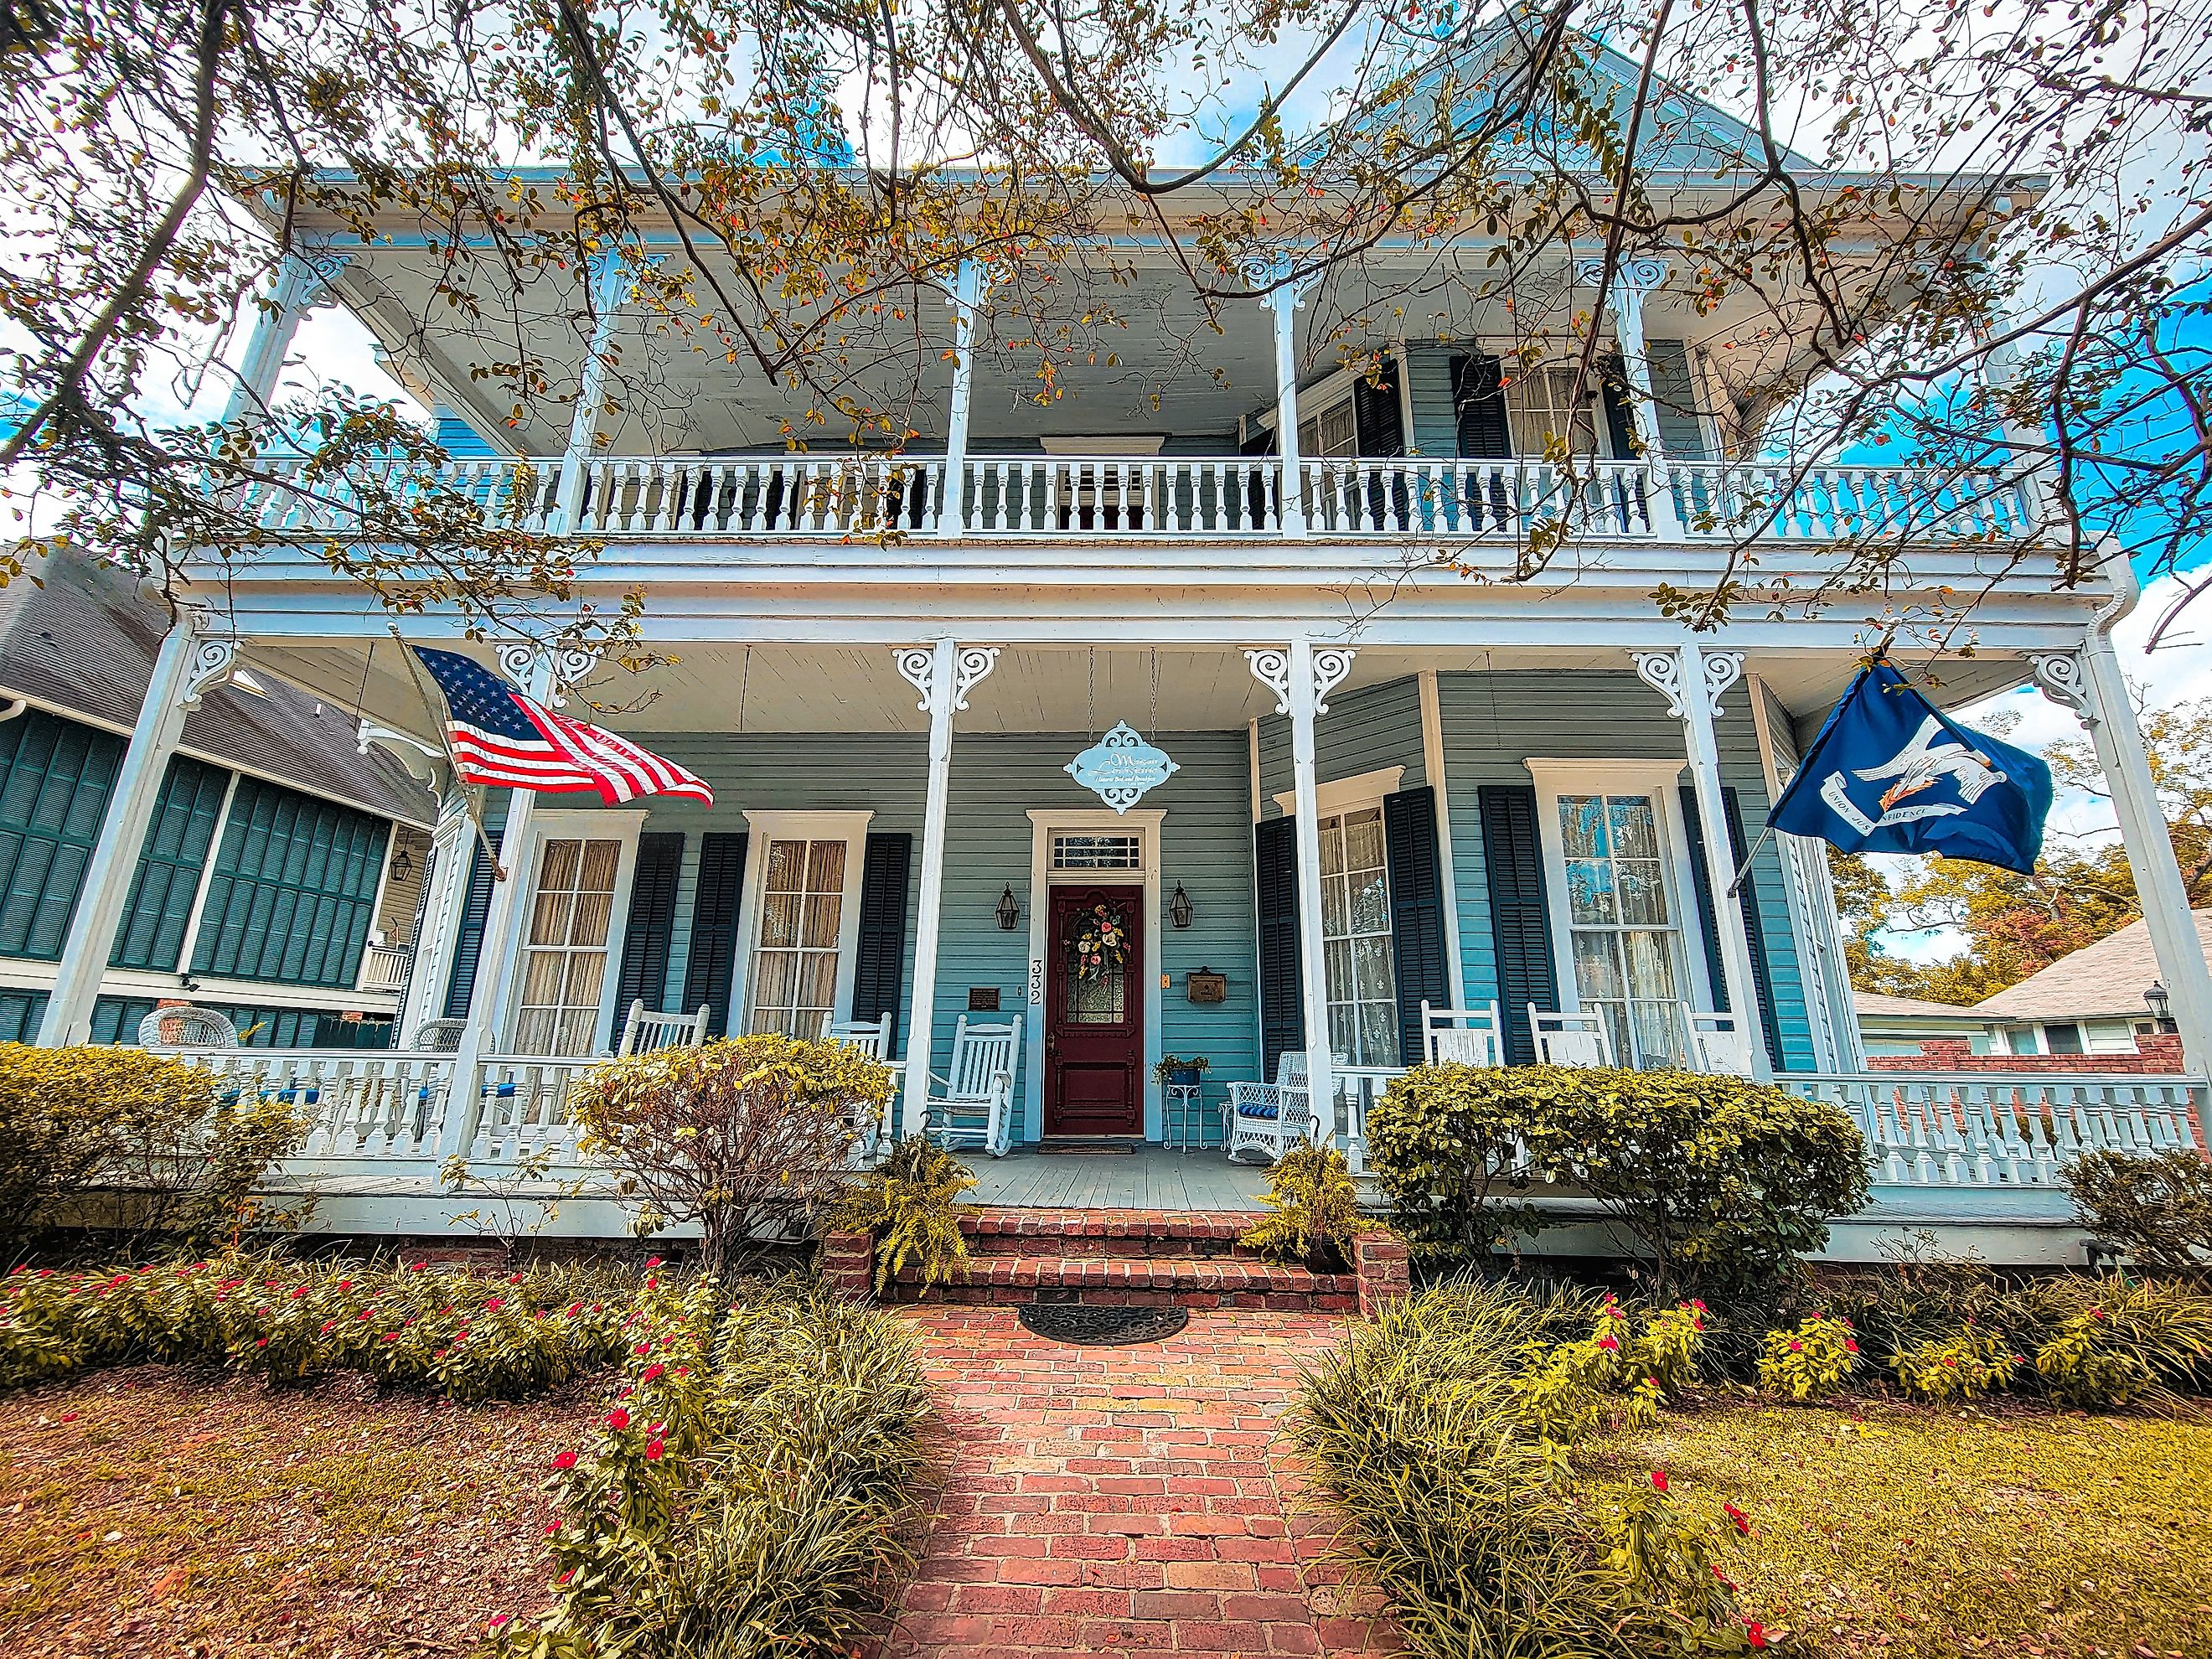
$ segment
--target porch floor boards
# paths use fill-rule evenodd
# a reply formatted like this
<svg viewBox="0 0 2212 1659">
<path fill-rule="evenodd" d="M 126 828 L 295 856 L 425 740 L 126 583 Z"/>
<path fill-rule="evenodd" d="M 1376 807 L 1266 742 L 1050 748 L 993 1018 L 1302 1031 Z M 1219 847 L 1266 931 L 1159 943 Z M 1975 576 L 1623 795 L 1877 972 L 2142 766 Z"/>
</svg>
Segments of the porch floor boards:
<svg viewBox="0 0 2212 1659">
<path fill-rule="evenodd" d="M 1230 1164 L 1219 1150 L 1182 1153 L 1148 1145 L 1134 1154 L 1050 1154 L 1019 1147 L 999 1160 L 975 1154 L 967 1157 L 978 1184 L 963 1200 L 978 1206 L 1071 1210 L 1256 1212 L 1267 1174 L 1264 1165 Z"/>
</svg>

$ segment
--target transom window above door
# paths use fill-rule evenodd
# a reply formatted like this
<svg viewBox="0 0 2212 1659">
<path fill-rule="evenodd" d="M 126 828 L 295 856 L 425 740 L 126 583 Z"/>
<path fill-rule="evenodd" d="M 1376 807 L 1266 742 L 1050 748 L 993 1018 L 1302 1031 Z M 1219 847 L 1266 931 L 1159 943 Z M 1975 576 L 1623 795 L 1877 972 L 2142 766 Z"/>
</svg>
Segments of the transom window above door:
<svg viewBox="0 0 2212 1659">
<path fill-rule="evenodd" d="M 1642 1067 L 1680 1066 L 1686 1062 L 1680 935 L 1657 799 L 1650 794 L 1561 793 L 1557 801 L 1572 974 L 1580 1007 L 1603 1014 L 1616 1054 L 1626 1064 Z"/>
<path fill-rule="evenodd" d="M 514 1052 L 523 1054 L 575 1055 L 590 1054 L 597 1047 L 614 899 L 623 843 L 614 839 L 550 838 L 542 842 L 523 959 L 522 984 L 514 1024 Z"/>
<path fill-rule="evenodd" d="M 815 1039 L 823 1036 L 835 1012 L 849 844 L 843 839 L 777 839 L 769 842 L 752 975 L 750 1030 Z"/>
<path fill-rule="evenodd" d="M 1058 833 L 1051 836 L 1051 868 L 1055 871 L 1113 870 L 1141 870 L 1143 866 L 1143 837 L 1136 835 Z"/>
<path fill-rule="evenodd" d="M 1318 817 L 1324 966 L 1331 1051 L 1340 1064 L 1393 1067 L 1401 1062 L 1389 884 L 1382 809 L 1378 803 Z"/>
</svg>

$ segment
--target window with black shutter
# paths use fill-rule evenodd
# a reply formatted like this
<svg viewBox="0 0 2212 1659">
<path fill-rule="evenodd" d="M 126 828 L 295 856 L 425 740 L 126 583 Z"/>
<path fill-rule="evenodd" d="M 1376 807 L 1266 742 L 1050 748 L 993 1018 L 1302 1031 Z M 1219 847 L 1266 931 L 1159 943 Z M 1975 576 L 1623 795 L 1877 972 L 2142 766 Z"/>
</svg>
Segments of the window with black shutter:
<svg viewBox="0 0 2212 1659">
<path fill-rule="evenodd" d="M 878 832 L 866 836 L 851 1016 L 855 1022 L 868 1023 L 891 1016 L 885 1058 L 896 1052 L 906 950 L 906 927 L 913 837 L 904 832 Z"/>
<path fill-rule="evenodd" d="M 1534 786 L 1485 785 L 1478 788 L 1478 805 L 1482 833 L 1499 994 L 1508 1058 L 1514 1064 L 1533 1064 L 1536 1053 L 1526 1012 L 1529 1005 L 1548 1012 L 1559 1007 L 1536 796 Z"/>
<path fill-rule="evenodd" d="M 666 1009 L 667 975 L 685 839 L 679 832 L 647 832 L 639 839 L 613 1016 L 618 1028 L 634 1003 L 641 1001 L 651 1012 L 689 1012 Z"/>
<path fill-rule="evenodd" d="M 702 836 L 698 883 L 695 898 L 682 1007 L 694 1009 L 704 1004 L 708 1009 L 708 1035 L 717 1039 L 727 1034 L 738 938 L 738 923 L 749 839 L 745 833 L 711 832 Z"/>
<path fill-rule="evenodd" d="M 1444 1008 L 1451 1004 L 1434 790 L 1425 787 L 1395 793 L 1384 799 L 1382 807 L 1389 866 L 1401 1060 L 1408 1065 L 1424 1055 L 1421 1003 Z"/>
<path fill-rule="evenodd" d="M 1286 817 L 1259 822 L 1254 828 L 1261 1019 L 1263 1076 L 1273 1080 L 1282 1053 L 1303 1049 L 1306 1042 L 1302 999 L 1295 820 Z"/>
</svg>

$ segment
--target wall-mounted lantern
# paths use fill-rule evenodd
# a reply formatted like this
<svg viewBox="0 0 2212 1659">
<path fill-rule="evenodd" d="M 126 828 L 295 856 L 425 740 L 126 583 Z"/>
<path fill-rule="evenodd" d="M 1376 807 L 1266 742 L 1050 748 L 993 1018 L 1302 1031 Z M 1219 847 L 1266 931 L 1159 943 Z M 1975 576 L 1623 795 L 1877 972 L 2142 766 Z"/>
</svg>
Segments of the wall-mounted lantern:
<svg viewBox="0 0 2212 1659">
<path fill-rule="evenodd" d="M 1172 927 L 1178 930 L 1187 929 L 1192 925 L 1194 912 L 1192 902 L 1182 884 L 1178 882 L 1168 903 L 1168 918 Z"/>
<path fill-rule="evenodd" d="M 1020 921 L 1020 906 L 1009 884 L 1006 887 L 996 906 L 995 911 L 997 924 L 1001 931 L 1012 932 L 1015 930 Z"/>
<path fill-rule="evenodd" d="M 392 860 L 389 870 L 390 879 L 396 883 L 404 884 L 413 875 L 414 863 L 410 853 L 404 847 L 397 851 Z"/>
</svg>

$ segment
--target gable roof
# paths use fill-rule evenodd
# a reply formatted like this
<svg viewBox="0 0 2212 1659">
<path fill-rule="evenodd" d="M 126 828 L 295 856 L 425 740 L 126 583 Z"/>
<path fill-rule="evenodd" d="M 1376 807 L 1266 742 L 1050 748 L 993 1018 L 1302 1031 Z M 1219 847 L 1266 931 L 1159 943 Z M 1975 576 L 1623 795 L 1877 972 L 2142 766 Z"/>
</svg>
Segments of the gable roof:
<svg viewBox="0 0 2212 1659">
<path fill-rule="evenodd" d="M 1855 1011 L 1861 1018 L 1936 1018 L 1966 1021 L 1975 1024 L 1984 1023 L 1981 1011 L 1976 1007 L 1942 1003 L 1932 1000 L 1885 994 L 1854 991 L 1852 999 Z"/>
<path fill-rule="evenodd" d="M 2032 976 L 1975 1005 L 1974 1012 L 1996 1018 L 2021 1020 L 2144 1017 L 2143 991 L 2161 976 L 2146 922 L 2139 919 L 2104 939 L 2067 955 Z M 2212 958 L 2212 908 L 2192 912 L 2201 946 Z"/>
<path fill-rule="evenodd" d="M 26 575 L 0 587 L 0 696 L 21 698 L 126 733 L 137 720 L 168 619 L 162 606 L 140 594 L 129 572 L 64 550 L 31 564 L 37 583 Z M 380 748 L 358 753 L 353 717 L 267 672 L 254 676 L 262 695 L 228 684 L 212 689 L 186 718 L 179 747 L 196 757 L 255 773 L 381 816 L 423 827 L 434 823 L 436 805 L 421 782 Z"/>
</svg>

